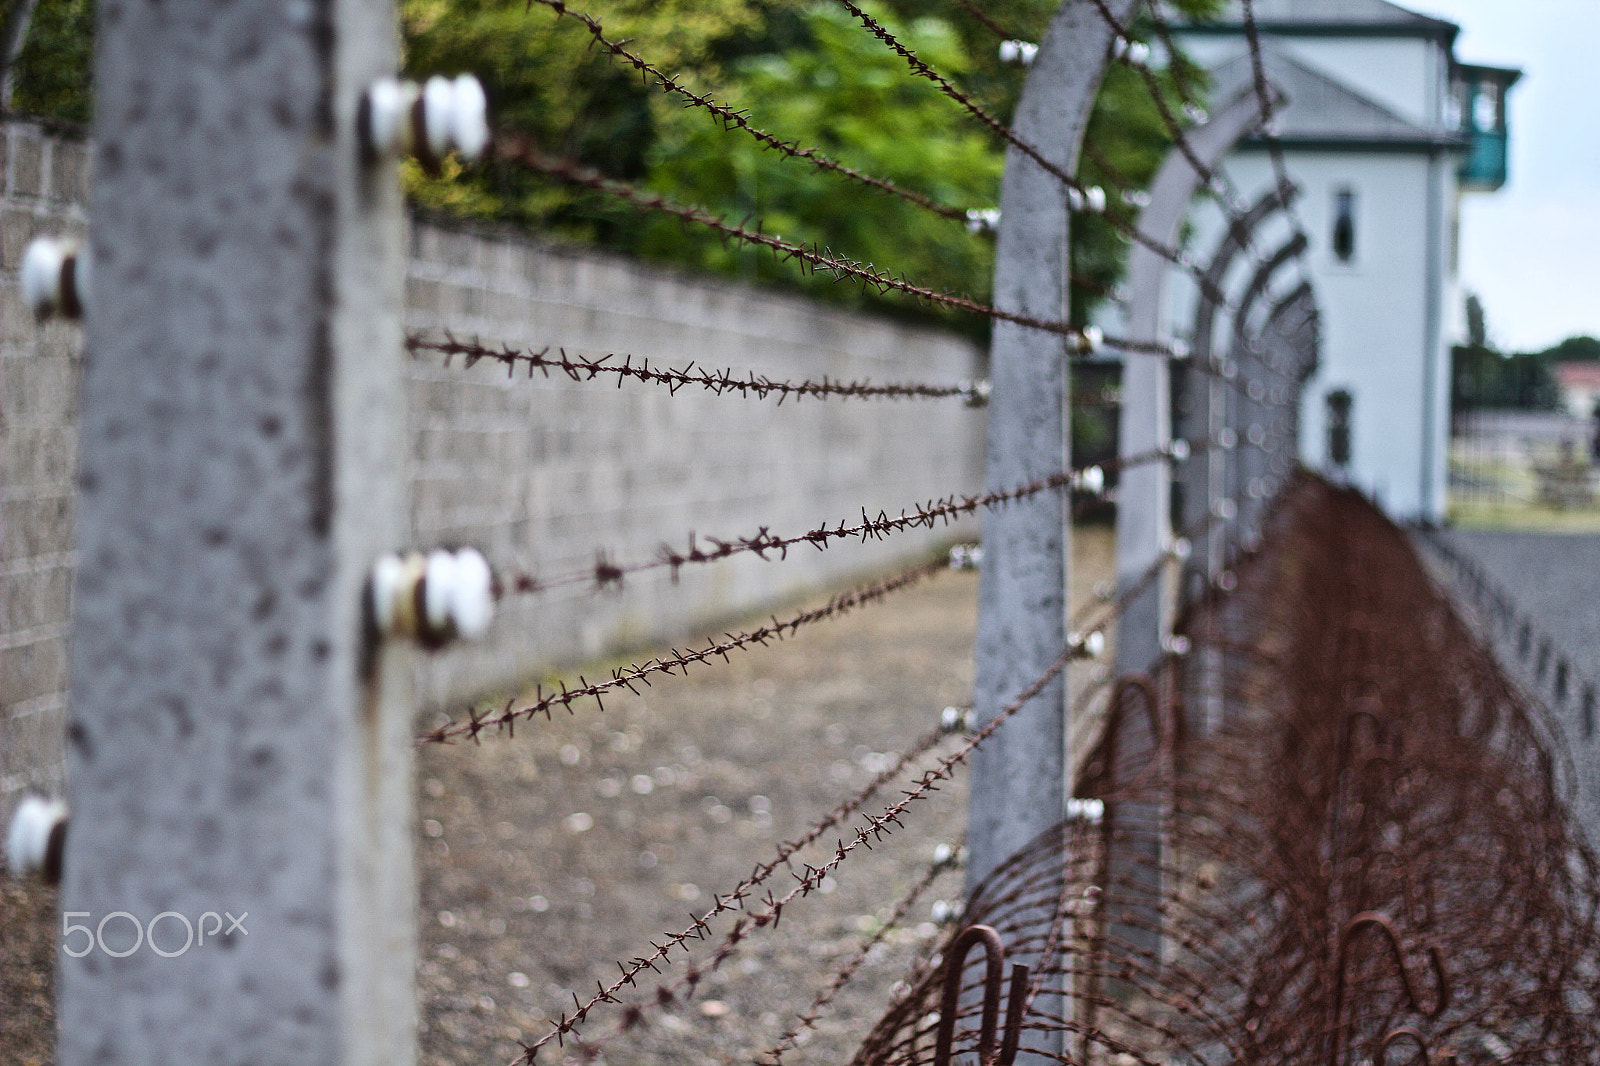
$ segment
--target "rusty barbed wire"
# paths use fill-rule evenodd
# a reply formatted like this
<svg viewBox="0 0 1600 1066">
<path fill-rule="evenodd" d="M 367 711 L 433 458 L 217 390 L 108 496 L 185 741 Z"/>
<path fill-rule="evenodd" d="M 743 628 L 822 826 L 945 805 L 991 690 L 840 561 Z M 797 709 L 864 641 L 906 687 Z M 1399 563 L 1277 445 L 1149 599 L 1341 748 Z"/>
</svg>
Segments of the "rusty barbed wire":
<svg viewBox="0 0 1600 1066">
<path fill-rule="evenodd" d="M 797 261 L 805 271 L 826 273 L 838 280 L 856 280 L 881 294 L 896 291 L 922 302 L 1061 335 L 1080 345 L 1084 343 L 1083 332 L 1065 321 L 1049 320 L 996 308 L 973 299 L 920 286 L 887 270 L 860 263 L 815 245 L 803 246 L 733 223 L 703 208 L 681 205 L 660 194 L 648 193 L 569 160 L 550 157 L 535 149 L 530 142 L 514 137 L 503 137 L 494 142 L 496 157 L 576 186 L 605 193 L 640 209 L 658 211 L 720 232 L 725 238 L 767 248 L 781 261 Z"/>
<path fill-rule="evenodd" d="M 648 687 L 653 676 L 687 672 L 688 666 L 728 659 L 729 652 L 784 640 L 809 624 L 839 616 L 865 604 L 872 603 L 950 567 L 943 557 L 916 565 L 894 577 L 835 596 L 824 605 L 757 628 L 753 630 L 725 634 L 725 641 L 709 640 L 703 649 L 670 650 L 668 654 L 637 664 L 613 669 L 609 679 L 589 683 L 581 674 L 574 689 L 561 682 L 558 691 L 546 694 L 542 683 L 537 685 L 534 700 L 521 704 L 513 697 L 501 710 L 485 714 L 473 711 L 465 721 L 451 720 L 422 735 L 417 743 L 444 743 L 463 736 L 477 741 L 486 730 L 514 734 L 515 723 L 543 714 L 548 718 L 553 708 L 569 708 L 576 701 L 593 698 L 604 711 L 603 696 L 622 688 L 637 694 L 637 683 Z"/>
<path fill-rule="evenodd" d="M 1294 205 L 1292 193 L 1295 185 L 1290 178 L 1277 130 L 1277 110 L 1268 87 L 1260 35 L 1252 0 L 1241 0 L 1241 9 L 1250 58 L 1255 91 L 1267 118 L 1260 131 L 1266 143 L 1279 196 L 1285 205 L 1284 209 L 1296 235 L 1303 236 L 1305 231 Z"/>
<path fill-rule="evenodd" d="M 789 869 L 797 884 L 780 897 L 770 890 L 759 900 L 762 910 L 751 913 L 743 905 L 780 868 L 787 866 L 799 850 L 820 840 L 823 834 L 866 804 L 869 798 L 853 797 L 798 842 L 783 845 L 776 860 L 760 866 L 729 894 L 713 894 L 714 908 L 683 931 L 668 935 L 660 946 L 652 942 L 653 953 L 620 965 L 621 976 L 586 1000 L 577 1000 L 572 1015 L 564 1013 L 540 1039 L 526 1045 L 515 1063 L 531 1066 L 539 1049 L 554 1041 L 563 1046 L 567 1036 L 577 1034 L 590 1012 L 603 1004 L 617 1004 L 616 994 L 633 985 L 646 968 L 656 973 L 676 947 L 687 951 L 687 941 L 705 939 L 710 919 L 737 909 L 749 915 L 748 923 L 742 918 L 726 936 L 718 951 L 738 944 L 750 930 L 776 926 L 786 905 L 809 895 L 851 855 L 889 836 L 907 810 L 936 790 L 983 743 L 1059 676 L 1068 664 L 1081 656 L 1087 635 L 1074 635 L 1054 662 L 1044 672 L 950 753 L 941 757 L 878 816 L 864 815 L 865 823 L 848 841 L 840 839 L 830 857 L 818 864 L 802 863 L 799 871 Z M 1114 616 L 1164 571 L 1168 560 L 1163 556 L 1111 603 L 1101 621 Z M 912 761 L 903 757 L 877 777 L 869 788 L 881 789 Z M 930 745 L 949 731 L 928 734 L 921 743 Z"/>
<path fill-rule="evenodd" d="M 626 47 L 628 42 L 614 42 L 606 38 L 600 21 L 591 15 L 573 10 L 561 0 L 528 0 L 553 10 L 557 16 L 573 19 L 585 27 L 600 50 L 632 67 L 648 80 L 653 79 L 664 92 L 684 98 L 688 106 L 700 108 L 712 115 L 724 128 L 742 130 L 767 149 L 808 163 L 822 171 L 836 174 L 850 181 L 902 199 L 942 217 L 965 222 L 969 210 L 942 203 L 927 195 L 903 188 L 891 180 L 875 177 L 831 159 L 814 148 L 805 148 L 759 129 L 750 123 L 747 110 L 720 105 L 709 93 L 697 93 L 683 85 L 675 76 L 666 73 Z"/>
<path fill-rule="evenodd" d="M 842 519 L 835 526 L 824 524 L 802 533 L 779 537 L 763 526 L 751 535 L 729 539 L 702 537 L 691 531 L 684 552 L 663 543 L 655 558 L 628 564 L 617 564 L 605 550 L 600 551 L 592 568 L 545 580 L 526 572 L 510 572 L 497 579 L 497 595 L 538 594 L 557 588 L 592 583 L 596 590 L 619 588 L 630 575 L 667 568 L 675 582 L 684 566 L 709 564 L 749 553 L 765 561 L 785 561 L 790 548 L 806 544 L 824 551 L 836 542 L 882 540 L 899 533 L 951 524 L 959 518 L 1024 501 L 1048 492 L 1080 489 L 1094 496 L 1102 495 L 1105 474 L 1201 452 L 1220 445 L 1209 440 L 1197 443 L 1181 442 L 1075 470 L 1066 471 L 1026 484 L 970 496 L 947 496 L 903 509 L 895 516 L 883 510 L 871 517 L 863 508 L 858 524 Z M 700 547 L 701 539 L 711 548 Z"/>
<path fill-rule="evenodd" d="M 987 399 L 987 381 L 966 381 L 944 384 L 909 382 L 875 384 L 868 380 L 837 381 L 830 379 L 793 381 L 777 380 L 750 371 L 741 375 L 730 368 L 713 370 L 690 363 L 678 368 L 652 367 L 647 356 L 636 361 L 632 354 L 609 353 L 598 357 L 571 356 L 564 348 L 546 346 L 538 350 L 484 345 L 478 339 L 460 340 L 447 330 L 442 340 L 416 332 L 408 333 L 405 343 L 409 353 L 431 351 L 444 355 L 446 364 L 459 355 L 468 369 L 480 361 L 498 363 L 514 374 L 518 367 L 526 367 L 530 378 L 539 370 L 548 378 L 553 369 L 576 381 L 588 381 L 603 376 L 660 384 L 674 394 L 683 387 L 694 386 L 717 395 L 732 394 L 763 399 L 776 394 L 779 406 L 788 398 L 926 399 L 959 398 L 976 407 Z"/>
<path fill-rule="evenodd" d="M 795 1023 L 780 1036 L 779 1041 L 763 1054 L 768 1066 L 779 1066 L 786 1052 L 795 1048 L 802 1033 L 814 1028 L 824 1011 L 865 965 L 872 951 L 898 929 L 929 889 L 941 878 L 959 867 L 959 862 L 935 860 L 924 874 L 896 903 L 890 913 L 870 936 L 864 939 L 850 959 L 837 970 L 830 981 L 797 1018 Z"/>
</svg>

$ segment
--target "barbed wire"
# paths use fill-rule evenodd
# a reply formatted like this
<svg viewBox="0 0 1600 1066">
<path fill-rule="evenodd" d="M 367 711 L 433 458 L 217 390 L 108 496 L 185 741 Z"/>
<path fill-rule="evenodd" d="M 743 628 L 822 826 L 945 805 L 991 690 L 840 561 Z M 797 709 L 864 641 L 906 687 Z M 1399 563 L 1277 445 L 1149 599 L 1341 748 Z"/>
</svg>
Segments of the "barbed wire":
<svg viewBox="0 0 1600 1066">
<path fill-rule="evenodd" d="M 443 354 L 446 368 L 458 354 L 468 369 L 481 360 L 511 367 L 527 365 L 530 379 L 538 369 L 547 379 L 554 368 L 574 381 L 591 381 L 603 374 L 661 384 L 674 396 L 681 387 L 698 386 L 719 396 L 725 393 L 763 397 L 777 393 L 780 407 L 785 396 L 908 399 L 962 398 L 969 406 L 980 407 L 987 403 L 990 383 L 987 379 L 964 380 L 949 384 L 908 382 L 875 384 L 867 380 L 835 381 L 825 376 L 822 380 L 776 381 L 748 370 L 741 376 L 731 368 L 715 371 L 696 367 L 693 362 L 681 368 L 650 367 L 647 356 L 635 365 L 631 354 L 611 353 L 595 357 L 575 356 L 558 347 L 553 357 L 548 345 L 536 351 L 503 343 L 498 347 L 485 344 L 477 337 L 464 341 L 446 329 L 443 340 L 416 331 L 407 335 L 406 348 L 414 355 L 428 351 Z M 1070 400 L 1075 407 L 1113 406 L 1121 402 L 1117 390 L 1100 389 L 1083 394 L 1074 392 Z"/>
<path fill-rule="evenodd" d="M 571 161 L 547 156 L 521 138 L 509 137 L 495 140 L 496 157 L 577 186 L 605 193 L 640 209 L 656 211 L 721 232 L 725 238 L 770 249 L 780 261 L 795 260 L 805 271 L 820 272 L 841 280 L 853 279 L 882 294 L 893 290 L 927 303 L 1061 335 L 1080 345 L 1084 343 L 1083 332 L 1065 321 L 1044 319 L 997 308 L 973 299 L 920 286 L 890 272 L 833 253 L 816 245 L 800 245 L 732 222 L 703 208 L 681 205 L 660 194 L 649 193 Z"/>
<path fill-rule="evenodd" d="M 714 906 L 697 917 L 691 913 L 691 926 L 677 932 L 664 934 L 661 945 L 651 941 L 652 955 L 635 957 L 627 964 L 617 963 L 622 975 L 610 988 L 598 982 L 596 999 L 586 1004 L 574 995 L 575 1009 L 585 1014 L 600 1004 L 617 1004 L 616 995 L 625 988 L 635 987 L 645 970 L 659 974 L 658 964 L 669 962 L 671 951 L 679 947 L 688 955 L 688 942 L 706 940 L 710 922 L 726 914 L 745 911 L 752 894 L 781 869 L 792 868 L 792 857 L 821 840 L 826 833 L 839 826 L 886 787 L 951 736 L 957 729 L 943 726 L 925 734 L 855 794 L 838 805 L 795 840 L 781 843 L 772 859 L 756 865 L 751 874 L 726 893 L 713 893 Z M 736 952 L 749 931 L 742 922 L 735 925 L 707 955 L 705 965 L 693 964 L 682 977 L 657 987 L 653 999 L 625 1005 L 622 1019 L 606 1037 L 582 1037 L 581 1046 L 592 1052 L 608 1041 L 636 1027 L 643 1019 L 644 1009 L 651 1004 L 664 1009 L 686 991 L 692 992 L 707 971 L 715 971 Z M 910 892 L 914 898 L 953 864 L 938 861 Z M 837 992 L 837 987 L 813 1005 L 812 1014 L 821 1009 Z M 886 922 L 883 933 L 904 915 L 898 906 L 893 917 Z M 800 1028 L 814 1024 L 814 1016 Z M 847 967 L 852 974 L 859 962 Z"/>
<path fill-rule="evenodd" d="M 1285 203 L 1284 209 L 1296 234 L 1304 237 L 1305 231 L 1295 207 L 1293 193 L 1294 185 L 1290 178 L 1277 130 L 1276 107 L 1268 88 L 1262 46 L 1252 0 L 1240 0 L 1246 38 L 1248 43 L 1255 91 L 1267 118 L 1261 129 L 1269 154 L 1280 199 Z"/>
<path fill-rule="evenodd" d="M 903 188 L 890 179 L 878 178 L 831 159 L 814 148 L 801 147 L 797 142 L 784 140 L 752 125 L 745 110 L 720 104 L 708 93 L 697 93 L 683 85 L 678 78 L 663 71 L 626 47 L 628 42 L 613 42 L 605 37 L 601 22 L 592 15 L 572 10 L 563 0 L 529 0 L 583 25 L 601 51 L 633 67 L 648 81 L 652 78 L 663 91 L 684 98 L 688 106 L 701 108 L 712 116 L 726 129 L 740 129 L 766 148 L 808 163 L 822 171 L 836 174 L 850 181 L 902 199 L 943 217 L 964 222 L 969 218 L 969 210 L 942 203 L 927 195 Z"/>
<path fill-rule="evenodd" d="M 1026 142 L 1007 125 L 992 116 L 950 81 L 896 38 L 894 34 L 851 0 L 837 0 L 874 36 L 901 57 L 915 75 L 933 82 L 941 92 L 1009 144 L 1027 156 L 1067 188 L 1087 198 L 1089 190 L 1081 181 L 1047 158 L 1034 146 Z M 1225 302 L 1226 296 L 1205 277 L 1203 271 L 1178 249 L 1173 248 L 1140 231 L 1136 225 L 1107 214 L 1108 221 L 1127 238 L 1142 245 L 1169 262 L 1183 269 L 1213 299 Z"/>
<path fill-rule="evenodd" d="M 1082 489 L 1096 496 L 1106 474 L 1219 446 L 1220 442 L 1207 440 L 1196 443 L 1184 441 L 1091 466 L 1059 473 L 1021 485 L 968 496 L 951 495 L 901 509 L 896 516 L 881 509 L 875 518 L 863 509 L 858 524 L 842 519 L 833 527 L 825 523 L 803 533 L 779 537 L 763 526 L 753 534 L 730 539 L 703 537 L 710 549 L 700 547 L 700 537 L 691 530 L 685 552 L 663 544 L 654 559 L 619 565 L 602 549 L 592 568 L 544 580 L 529 572 L 515 571 L 497 579 L 497 595 L 542 593 L 557 588 L 592 583 L 596 590 L 619 588 L 630 575 L 667 568 L 675 581 L 685 566 L 709 564 L 747 553 L 767 561 L 787 559 L 789 549 L 805 544 L 824 551 L 836 542 L 882 540 L 899 533 L 919 529 L 932 529 L 978 512 L 1020 502 L 1051 491 Z"/>
<path fill-rule="evenodd" d="M 798 613 L 781 622 L 774 616 L 770 624 L 737 633 L 725 633 L 725 641 L 709 640 L 704 648 L 683 650 L 671 649 L 668 655 L 612 670 L 609 680 L 590 682 L 580 674 L 576 689 L 559 682 L 559 690 L 546 695 L 542 682 L 537 687 L 533 701 L 521 704 L 512 697 L 501 710 L 483 715 L 473 710 L 465 721 L 451 720 L 420 736 L 418 743 L 445 743 L 462 736 L 477 740 L 488 730 L 514 735 L 515 723 L 543 714 L 548 718 L 553 708 L 569 708 L 576 701 L 592 698 L 604 711 L 603 695 L 623 688 L 638 695 L 637 684 L 650 685 L 650 678 L 660 674 L 687 673 L 688 667 L 720 659 L 727 662 L 729 652 L 783 640 L 808 625 L 844 614 L 860 606 L 871 603 L 948 568 L 948 562 L 942 559 L 921 563 L 889 579 L 836 596 L 821 607 Z"/>
<path fill-rule="evenodd" d="M 476 339 L 463 340 L 446 330 L 442 341 L 414 331 L 406 337 L 406 348 L 414 355 L 425 350 L 442 354 L 447 367 L 455 356 L 461 356 L 466 367 L 485 361 L 501 364 L 513 375 L 519 366 L 526 366 L 530 379 L 539 370 L 548 378 L 554 369 L 575 381 L 588 381 L 604 375 L 663 385 L 673 394 L 689 385 L 720 395 L 728 394 L 765 399 L 776 394 L 779 405 L 791 398 L 922 399 L 959 398 L 976 407 L 987 398 L 987 381 L 965 381 L 943 384 L 908 382 L 874 384 L 868 380 L 837 381 L 827 378 L 797 381 L 775 380 L 751 371 L 741 374 L 730 368 L 713 370 L 690 363 L 682 367 L 652 367 L 647 356 L 636 362 L 632 354 L 610 353 L 596 357 L 574 356 L 562 348 L 521 349 L 504 344 L 493 348 Z"/>
<path fill-rule="evenodd" d="M 739 922 L 723 941 L 737 944 L 749 930 L 775 927 L 787 905 L 810 894 L 851 855 L 891 834 L 909 808 L 924 799 L 971 757 L 972 753 L 1060 675 L 1070 662 L 1082 657 L 1088 635 L 1073 635 L 1058 657 L 983 726 L 969 733 L 966 740 L 922 773 L 911 788 L 902 790 L 902 799 L 888 806 L 880 816 L 865 815 L 866 823 L 847 841 L 840 839 L 831 856 L 817 865 L 802 862 L 800 871 L 790 870 L 797 883 L 785 894 L 779 897 L 770 890 L 759 900 L 762 910 L 750 914 L 749 923 Z M 621 968 L 622 975 L 586 1001 L 576 1001 L 573 1015 L 562 1014 L 547 1033 L 531 1044 L 522 1044 L 523 1052 L 513 1063 L 531 1066 L 539 1049 L 554 1041 L 562 1045 L 568 1035 L 575 1034 L 598 1005 L 619 1003 L 615 994 L 634 984 L 645 969 L 658 972 L 658 964 L 668 962 L 673 948 L 687 949 L 687 941 L 704 939 L 710 919 L 738 908 L 780 868 L 788 864 L 801 847 L 782 846 L 779 860 L 760 866 L 729 895 L 713 895 L 715 907 L 685 930 L 671 935 L 648 956 L 640 956 Z M 1170 559 L 1162 555 L 1112 601 L 1101 615 L 1100 625 L 1105 624 L 1162 574 Z M 903 758 L 873 782 L 880 788 L 911 760 Z M 840 820 L 833 820 L 805 835 L 806 844 L 814 843 Z M 846 805 L 857 811 L 867 801 L 854 798 Z M 1217 519 L 1209 516 L 1196 527 Z"/>
<path fill-rule="evenodd" d="M 854 978 L 867 961 L 872 951 L 902 925 L 905 919 L 929 889 L 942 877 L 959 867 L 959 862 L 953 858 L 945 861 L 935 860 L 924 873 L 896 903 L 890 913 L 870 936 L 864 939 L 852 957 L 836 971 L 833 978 L 796 1019 L 796 1023 L 781 1035 L 778 1042 L 766 1051 L 767 1066 L 779 1066 L 786 1052 L 795 1048 L 802 1033 L 814 1028 L 825 1009 Z M 952 851 L 953 855 L 959 852 L 958 844 Z"/>
</svg>

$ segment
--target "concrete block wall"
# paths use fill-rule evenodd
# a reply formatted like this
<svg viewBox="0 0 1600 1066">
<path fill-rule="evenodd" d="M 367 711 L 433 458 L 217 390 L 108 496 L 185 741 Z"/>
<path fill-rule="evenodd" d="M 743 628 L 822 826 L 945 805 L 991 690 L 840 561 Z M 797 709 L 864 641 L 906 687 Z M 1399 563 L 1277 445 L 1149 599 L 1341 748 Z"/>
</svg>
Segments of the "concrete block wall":
<svg viewBox="0 0 1600 1066">
<path fill-rule="evenodd" d="M 408 419 L 413 477 L 413 545 L 475 544 L 498 566 L 522 568 L 547 580 L 590 570 L 601 552 L 622 565 L 652 558 L 663 541 L 683 550 L 689 533 L 731 539 L 768 529 L 783 536 L 956 492 L 978 491 L 984 416 L 958 401 L 756 400 L 648 385 L 516 376 L 485 362 L 469 369 L 425 352 L 410 362 Z M 629 353 L 657 364 L 727 367 L 772 377 L 954 381 L 981 374 L 979 350 L 958 338 L 718 281 L 686 277 L 595 252 L 555 248 L 524 237 L 471 231 L 419 221 L 412 226 L 406 326 L 522 346 L 564 346 L 574 354 Z M 20 121 L 0 125 L 0 537 L 0 822 L 25 790 L 61 793 L 81 332 L 74 325 L 34 323 L 21 304 L 15 267 L 33 235 L 85 232 L 87 146 Z M 435 705 L 507 689 L 545 670 L 660 641 L 685 641 L 720 632 L 718 625 L 824 585 L 873 576 L 937 543 L 977 532 L 973 520 L 960 529 L 919 530 L 887 541 L 792 551 L 786 563 L 743 558 L 686 570 L 675 584 L 664 570 L 635 575 L 621 589 L 596 593 L 588 582 L 507 601 L 487 642 L 424 661 L 424 696 Z"/>
<path fill-rule="evenodd" d="M 629 382 L 571 381 L 558 373 L 532 378 L 484 361 L 468 370 L 426 352 L 411 363 L 417 543 L 472 543 L 491 558 L 549 579 L 590 571 L 601 552 L 618 565 L 649 560 L 663 542 L 685 551 L 689 532 L 731 540 L 766 528 L 780 536 L 909 506 L 952 492 L 976 492 L 981 481 L 983 415 L 958 401 L 763 400 Z M 513 236 L 480 236 L 420 223 L 414 226 L 407 327 L 525 348 L 564 348 L 573 355 L 629 354 L 662 366 L 729 367 L 778 379 L 960 380 L 980 373 L 978 349 L 947 334 L 837 311 L 806 301 L 594 254 L 555 249 Z M 871 575 L 962 533 L 976 536 L 976 521 L 959 529 L 918 530 L 887 542 L 795 549 L 784 562 L 742 558 L 684 570 L 676 584 L 664 570 L 630 576 L 621 591 L 596 592 L 590 582 L 507 600 L 489 642 L 430 662 L 426 692 L 439 702 L 513 682 L 548 664 L 575 661 L 643 644 L 720 633 L 717 624 L 825 584 Z"/>
<path fill-rule="evenodd" d="M 82 364 L 80 331 L 72 325 L 37 326 L 22 304 L 16 270 L 27 244 L 37 234 L 83 234 L 85 227 L 87 148 L 82 142 L 48 133 L 34 124 L 0 123 L 0 396 L 0 816 L 8 817 L 17 796 L 27 788 L 58 796 L 62 790 L 70 591 L 74 561 L 73 530 L 78 384 Z"/>
</svg>

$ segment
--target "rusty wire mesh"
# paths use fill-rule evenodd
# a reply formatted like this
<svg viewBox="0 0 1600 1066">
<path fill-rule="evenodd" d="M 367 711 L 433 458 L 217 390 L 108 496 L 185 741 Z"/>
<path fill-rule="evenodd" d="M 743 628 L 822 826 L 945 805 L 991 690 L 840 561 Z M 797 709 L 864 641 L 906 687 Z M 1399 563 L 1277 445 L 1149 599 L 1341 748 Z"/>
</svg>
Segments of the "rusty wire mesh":
<svg viewBox="0 0 1600 1066">
<path fill-rule="evenodd" d="M 1568 820 L 1564 756 L 1533 705 L 1504 675 L 1428 576 L 1404 534 L 1359 496 L 1306 477 L 1277 510 L 1265 549 L 1238 563 L 1236 592 L 1192 605 L 1183 622 L 1193 650 L 1117 687 L 1107 732 L 1079 780 L 1073 816 L 978 885 L 960 922 L 943 941 L 945 955 L 963 928 L 980 923 L 997 930 L 1009 959 L 1030 966 L 1021 1060 L 1117 1064 L 1590 1063 L 1600 1052 L 1596 863 Z M 917 967 L 854 1060 L 860 1064 L 935 1063 L 945 958 L 935 954 Z M 979 1043 L 985 965 L 974 955 L 965 962 L 954 1046 L 963 1053 Z M 1205 723 L 1201 703 L 1221 703 L 1221 719 Z"/>
</svg>

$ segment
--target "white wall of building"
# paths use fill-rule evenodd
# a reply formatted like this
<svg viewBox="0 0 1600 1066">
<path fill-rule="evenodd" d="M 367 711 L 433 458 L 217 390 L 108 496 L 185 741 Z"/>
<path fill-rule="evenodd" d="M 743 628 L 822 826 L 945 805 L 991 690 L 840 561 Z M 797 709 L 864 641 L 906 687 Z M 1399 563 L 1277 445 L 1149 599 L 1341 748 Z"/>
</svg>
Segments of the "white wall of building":
<svg viewBox="0 0 1600 1066">
<path fill-rule="evenodd" d="M 1306 262 L 1321 312 L 1324 344 L 1321 368 L 1306 385 L 1301 444 L 1302 461 L 1319 470 L 1327 466 L 1326 394 L 1341 387 L 1353 393 L 1351 481 L 1380 499 L 1390 513 L 1401 518 L 1440 518 L 1444 510 L 1444 441 L 1448 411 L 1448 353 L 1443 340 L 1444 244 L 1447 237 L 1446 210 L 1453 196 L 1452 168 L 1442 156 L 1432 167 L 1424 154 L 1288 151 L 1286 157 L 1291 176 L 1303 190 L 1295 211 L 1312 244 Z M 1248 203 L 1272 186 L 1270 159 L 1262 150 L 1234 154 L 1226 168 L 1241 197 Z M 1345 188 L 1355 193 L 1355 253 L 1347 263 L 1334 256 L 1331 239 L 1336 193 Z M 1216 208 L 1197 204 L 1189 251 L 1202 262 L 1211 256 L 1222 234 L 1222 216 Z M 1181 334 L 1193 320 L 1193 288 L 1176 288 L 1171 322 Z M 1267 255 L 1289 231 L 1283 223 L 1262 232 L 1257 251 Z M 1230 275 L 1228 289 L 1235 294 L 1249 281 L 1243 268 Z M 1281 292 L 1299 282 L 1300 274 L 1288 269 L 1275 288 Z"/>
</svg>

